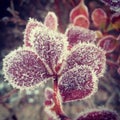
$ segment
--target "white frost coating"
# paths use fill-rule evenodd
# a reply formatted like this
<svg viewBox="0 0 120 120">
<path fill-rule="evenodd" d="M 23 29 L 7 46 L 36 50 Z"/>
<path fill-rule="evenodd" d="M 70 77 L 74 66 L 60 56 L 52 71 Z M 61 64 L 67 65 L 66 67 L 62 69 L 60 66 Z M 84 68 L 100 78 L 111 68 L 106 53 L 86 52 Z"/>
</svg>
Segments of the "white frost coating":
<svg viewBox="0 0 120 120">
<path fill-rule="evenodd" d="M 66 34 L 67 37 L 68 35 L 68 40 L 69 42 L 72 46 L 77 44 L 81 42 L 81 43 L 84 42 L 89 42 L 94 43 L 96 40 L 97 36 L 95 31 L 91 30 L 81 27 L 70 25 L 69 26 L 66 30 L 65 34 Z"/>
<path fill-rule="evenodd" d="M 31 18 L 29 18 L 29 19 L 24 32 L 24 41 L 23 39 L 24 43 L 28 42 L 26 43 L 30 43 L 31 36 L 31 32 L 35 27 L 40 26 L 38 27 L 43 27 L 43 24 L 35 19 Z"/>
<path fill-rule="evenodd" d="M 64 73 L 66 71 L 73 68 L 74 67 L 78 65 L 86 65 L 91 66 L 94 71 L 95 71 L 98 77 L 104 76 L 102 75 L 104 74 L 106 67 L 106 60 L 105 51 L 99 47 L 98 47 L 95 45 L 91 43 L 80 43 L 78 44 L 72 48 L 71 53 L 68 55 L 66 63 L 64 63 L 63 70 L 63 71 L 61 70 L 60 72 Z"/>
<path fill-rule="evenodd" d="M 86 110 L 82 112 L 78 115 L 77 116 L 74 120 L 79 120 L 77 119 L 81 116 L 85 116 L 89 114 L 89 113 L 96 112 L 104 112 L 102 111 L 107 112 L 111 112 L 117 115 L 117 112 L 114 111 L 109 109 L 109 108 L 100 107 L 98 108 L 90 109 L 86 109 Z M 120 118 L 119 117 L 115 120 L 119 120 Z"/>
<path fill-rule="evenodd" d="M 36 62 L 35 63 L 33 66 L 34 67 L 37 69 L 39 69 L 38 73 L 33 73 L 35 72 L 33 71 L 29 71 L 29 68 L 27 68 L 28 70 L 26 73 L 26 66 L 25 64 L 29 64 L 30 61 L 27 59 L 26 60 L 25 62 L 24 60 L 24 64 L 23 65 L 22 63 L 23 59 L 25 59 L 25 58 L 21 58 L 23 57 L 25 53 L 26 58 L 30 57 L 29 53 L 27 56 L 26 52 L 29 52 L 37 56 L 32 50 L 30 49 L 32 48 L 26 48 L 28 47 L 23 48 L 19 47 L 19 48 L 9 53 L 3 60 L 3 71 L 6 82 L 7 80 L 11 86 L 12 85 L 15 88 L 22 90 L 26 89 L 31 90 L 37 87 L 42 85 L 44 82 L 45 81 L 50 80 L 48 79 L 53 79 L 51 78 L 47 78 L 47 77 L 45 78 L 43 74 L 44 74 L 43 72 L 46 68 L 40 70 L 39 66 L 35 66 Z M 30 82 L 29 84 L 27 81 L 30 78 L 32 82 L 32 77 L 36 77 L 34 75 L 36 74 L 36 75 L 41 77 L 41 79 L 38 83 L 37 77 L 36 80 L 37 84 L 36 82 L 33 86 Z M 19 81 L 19 79 L 23 80 L 21 79 L 25 78 L 24 80 L 26 79 L 26 82 L 25 81 Z M 45 66 L 43 65 L 45 64 L 41 62 L 43 61 L 40 62 L 43 64 L 41 67 Z M 36 78 L 33 78 L 33 83 L 35 79 Z M 36 60 L 40 58 L 37 57 L 36 59 Z M 32 61 L 33 61 L 35 60 L 32 58 L 29 59 L 33 59 Z M 21 63 L 21 67 L 20 69 L 20 65 Z M 29 66 L 32 67 L 32 65 Z M 23 69 L 24 67 L 25 69 Z M 28 83 L 28 85 L 26 84 Z"/>
<path fill-rule="evenodd" d="M 61 76 L 59 79 L 58 85 L 59 87 L 59 93 L 60 93 L 63 100 L 64 98 L 65 97 L 65 99 L 67 99 L 67 101 L 62 101 L 65 102 L 69 102 L 77 100 L 86 99 L 90 97 L 94 94 L 97 90 L 98 79 L 95 73 L 90 66 L 84 65 L 80 65 L 82 66 L 77 66 L 72 69 L 69 70 L 62 75 Z M 77 96 L 78 97 L 74 99 L 74 95 L 76 96 L 76 94 L 72 93 L 72 89 L 73 91 L 75 90 L 79 90 L 78 94 L 82 94 L 84 91 L 85 95 L 86 96 Z M 73 100 L 72 98 L 68 98 L 66 97 L 68 96 L 62 96 L 63 95 L 67 94 L 67 92 L 69 92 L 72 94 Z M 68 97 L 70 97 L 71 96 L 70 93 Z M 88 92 L 87 94 L 85 93 Z M 61 87 L 62 85 L 62 89 Z"/>
<path fill-rule="evenodd" d="M 40 28 L 42 27 L 36 27 L 36 28 L 32 30 L 31 35 L 31 42 L 33 46 L 34 51 L 36 51 L 36 52 L 42 60 L 48 64 L 48 67 L 49 65 L 54 72 L 56 71 L 54 69 L 57 64 L 62 62 L 63 59 L 66 58 L 66 54 L 68 54 L 67 45 L 68 47 L 67 37 L 63 34 L 57 32 L 49 29 L 45 26 L 44 27 Z"/>
<path fill-rule="evenodd" d="M 44 24 L 45 25 L 52 30 L 57 30 L 58 24 L 58 19 L 55 13 L 53 12 L 48 12 L 47 16 L 45 17 Z"/>
</svg>

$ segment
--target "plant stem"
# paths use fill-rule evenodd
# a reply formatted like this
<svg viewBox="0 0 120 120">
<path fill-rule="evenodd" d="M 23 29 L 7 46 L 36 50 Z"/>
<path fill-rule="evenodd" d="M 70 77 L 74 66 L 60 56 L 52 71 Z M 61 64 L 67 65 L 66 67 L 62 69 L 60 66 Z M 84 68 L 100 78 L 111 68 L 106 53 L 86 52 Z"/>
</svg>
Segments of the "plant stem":
<svg viewBox="0 0 120 120">
<path fill-rule="evenodd" d="M 54 104 L 55 102 L 54 110 L 59 117 L 60 118 L 62 119 L 60 120 L 70 120 L 64 113 L 63 108 L 62 110 L 61 100 L 59 95 L 58 82 L 58 76 L 56 76 L 54 82 Z"/>
</svg>

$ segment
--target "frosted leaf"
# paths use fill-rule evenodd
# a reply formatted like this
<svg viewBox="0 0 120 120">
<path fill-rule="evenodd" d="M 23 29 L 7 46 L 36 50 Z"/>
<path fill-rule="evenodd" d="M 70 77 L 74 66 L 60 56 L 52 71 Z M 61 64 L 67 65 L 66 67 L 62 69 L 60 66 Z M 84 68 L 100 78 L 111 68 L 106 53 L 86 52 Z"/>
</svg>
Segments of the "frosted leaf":
<svg viewBox="0 0 120 120">
<path fill-rule="evenodd" d="M 81 15 L 83 15 L 88 18 L 89 17 L 88 8 L 86 6 L 84 2 L 84 0 L 81 0 L 79 4 L 74 8 L 71 10 L 70 15 L 70 22 L 73 22 L 76 16 Z"/>
<path fill-rule="evenodd" d="M 91 68 L 91 67 L 84 65 L 80 65 L 82 66 L 77 66 L 70 70 L 69 70 L 63 74 L 61 76 L 59 79 L 58 87 L 59 87 L 60 94 L 62 97 L 63 102 L 67 102 L 71 101 L 76 100 L 84 99 L 91 96 L 93 94 L 94 94 L 97 88 L 97 80 L 98 82 L 96 75 L 92 69 Z"/>
<path fill-rule="evenodd" d="M 111 8 L 110 9 L 115 11 L 118 12 L 120 11 L 120 0 L 100 0 Z"/>
<path fill-rule="evenodd" d="M 52 30 L 57 30 L 58 25 L 58 21 L 57 17 L 54 12 L 48 12 L 47 16 L 45 18 L 44 24 L 49 28 Z"/>
<path fill-rule="evenodd" d="M 30 43 L 31 39 L 31 33 L 33 29 L 36 29 L 34 28 L 38 26 L 41 27 L 43 26 L 42 23 L 37 21 L 38 20 L 32 19 L 30 18 L 27 24 L 26 28 L 24 32 L 24 42 L 25 46 L 32 46 L 31 41 Z"/>
<path fill-rule="evenodd" d="M 55 68 L 57 64 L 62 62 L 62 60 L 66 55 L 68 43 L 66 39 L 67 39 L 65 35 L 62 34 L 55 31 L 50 30 L 46 27 L 44 25 L 44 28 L 39 27 L 34 29 L 32 34 L 33 36 L 32 35 L 33 43 L 33 48 L 39 56 L 44 62 L 48 64 L 48 66 L 54 71 L 52 72 L 56 72 L 55 69 Z"/>
<path fill-rule="evenodd" d="M 120 119 L 117 113 L 116 112 L 105 109 L 99 109 L 101 110 L 97 109 L 96 110 L 92 110 L 88 112 L 80 114 L 80 116 L 75 120 L 119 120 Z"/>
<path fill-rule="evenodd" d="M 102 76 L 105 70 L 106 64 L 106 58 L 105 53 L 102 49 L 97 47 L 96 45 L 90 43 L 86 44 L 88 43 L 82 43 L 80 44 L 79 44 L 73 47 L 73 49 L 72 49 L 70 54 L 68 56 L 65 65 L 64 63 L 63 72 L 61 69 L 62 73 L 63 73 L 77 66 L 78 65 L 86 65 L 91 66 L 93 70 L 94 70 L 98 77 Z"/>
<path fill-rule="evenodd" d="M 100 8 L 96 8 L 92 13 L 92 17 L 91 15 L 93 23 L 96 27 L 103 28 L 105 27 L 108 17 L 107 19 L 107 15 L 104 10 Z"/>
<path fill-rule="evenodd" d="M 73 21 L 73 25 L 82 27 L 87 28 L 89 28 L 90 23 L 88 19 L 88 18 L 83 15 L 78 15 L 78 17 L 77 15 Z"/>
<path fill-rule="evenodd" d="M 99 40 L 98 45 L 99 46 L 102 48 L 108 53 L 112 52 L 114 49 L 115 51 L 115 49 L 117 46 L 117 41 L 115 37 L 111 35 L 107 35 L 109 36 L 106 36 Z"/>
<path fill-rule="evenodd" d="M 66 30 L 66 34 L 68 37 L 68 41 L 71 46 L 75 45 L 81 42 L 95 42 L 96 41 L 96 37 L 97 37 L 95 32 L 91 30 L 83 28 L 84 27 L 71 26 Z"/>
<path fill-rule="evenodd" d="M 50 76 L 45 66 L 38 56 L 32 51 L 28 50 L 30 49 L 19 48 L 19 49 L 13 51 L 6 56 L 3 61 L 3 70 L 5 77 L 5 78 L 12 86 L 17 88 L 20 89 L 30 89 L 32 88 L 40 85 L 49 78 L 50 78 Z"/>
</svg>

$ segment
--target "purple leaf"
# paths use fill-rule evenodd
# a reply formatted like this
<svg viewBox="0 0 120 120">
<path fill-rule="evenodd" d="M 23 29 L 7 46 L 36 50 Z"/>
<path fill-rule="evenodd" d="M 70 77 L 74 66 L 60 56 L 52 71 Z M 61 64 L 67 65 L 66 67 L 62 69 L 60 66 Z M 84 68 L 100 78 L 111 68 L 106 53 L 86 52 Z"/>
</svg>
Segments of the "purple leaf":
<svg viewBox="0 0 120 120">
<path fill-rule="evenodd" d="M 79 116 L 76 120 L 120 120 L 120 119 L 116 112 L 108 110 L 102 109 L 104 110 L 93 110 L 90 112 L 84 113 Z"/>
<path fill-rule="evenodd" d="M 91 30 L 81 27 L 74 26 L 70 26 L 66 31 L 66 35 L 68 36 L 68 41 L 71 46 L 73 46 L 81 42 L 81 43 L 84 42 L 95 42 L 96 41 L 96 37 L 97 37 L 95 32 Z"/>
<path fill-rule="evenodd" d="M 35 87 L 40 85 L 49 78 L 50 78 L 50 75 L 45 66 L 45 65 L 36 54 L 32 51 L 27 49 L 20 48 L 18 49 L 13 51 L 6 56 L 3 61 L 3 70 L 5 77 L 5 78 L 12 86 L 17 88 L 20 89 L 27 89 Z"/>
<path fill-rule="evenodd" d="M 74 68 L 66 72 L 59 78 L 59 82 L 58 85 L 60 94 L 62 97 L 63 102 L 67 102 L 77 100 L 84 99 L 91 96 L 93 94 L 94 94 L 97 88 L 97 80 L 98 82 L 96 75 L 93 70 L 89 66 L 85 65 L 80 65 L 82 66 L 77 66 Z"/>
<path fill-rule="evenodd" d="M 99 77 L 100 77 L 104 74 L 106 65 L 106 60 L 105 53 L 102 49 L 97 47 L 96 45 L 90 43 L 86 44 L 88 43 L 81 43 L 83 44 L 79 44 L 73 47 L 73 50 L 72 48 L 71 52 L 68 56 L 66 62 L 64 63 L 62 68 L 63 68 L 63 72 L 62 70 L 61 68 L 60 72 L 62 71 L 62 73 L 63 73 L 77 66 L 78 65 L 86 65 L 92 67 L 92 68 L 97 75 Z"/>
<path fill-rule="evenodd" d="M 55 31 L 53 31 L 44 26 L 43 28 L 39 27 L 35 28 L 33 33 L 32 34 L 33 43 L 32 41 L 33 48 L 34 50 L 43 61 L 43 62 L 47 63 L 47 65 L 51 68 L 53 72 L 57 72 L 55 70 L 56 65 L 59 63 L 61 63 L 64 55 L 66 56 L 67 49 L 68 43 L 66 39 L 67 39 L 65 35 L 62 34 Z"/>
</svg>

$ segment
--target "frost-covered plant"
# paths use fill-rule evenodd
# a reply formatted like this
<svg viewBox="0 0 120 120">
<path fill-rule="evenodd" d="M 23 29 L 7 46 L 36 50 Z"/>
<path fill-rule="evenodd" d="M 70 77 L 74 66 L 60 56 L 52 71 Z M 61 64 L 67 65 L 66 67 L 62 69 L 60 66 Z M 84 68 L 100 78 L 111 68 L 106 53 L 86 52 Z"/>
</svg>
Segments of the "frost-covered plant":
<svg viewBox="0 0 120 120">
<path fill-rule="evenodd" d="M 118 74 L 120 74 L 120 64 L 119 60 L 120 56 L 120 41 L 119 36 L 120 32 L 120 12 L 118 12 L 120 8 L 120 1 L 118 0 L 99 0 L 104 3 L 105 3 L 106 7 L 107 6 L 111 8 L 106 10 L 106 12 L 104 8 L 103 10 L 103 7 L 94 6 L 95 4 L 91 2 L 93 5 L 94 7 L 92 8 L 91 12 L 92 13 L 88 12 L 88 8 L 85 4 L 85 0 L 81 0 L 79 4 L 71 10 L 70 15 L 70 23 L 74 25 L 75 26 L 79 26 L 81 27 L 88 28 L 96 30 L 97 38 L 96 45 L 102 48 L 106 51 L 106 58 L 107 64 L 112 72 L 114 68 L 114 70 L 118 71 Z M 90 5 L 89 6 L 90 8 Z"/>
<path fill-rule="evenodd" d="M 49 116 L 49 120 L 71 120 L 64 112 L 62 108 L 62 102 L 69 102 L 77 100 L 85 99 L 89 97 L 94 94 L 97 90 L 97 86 L 98 80 L 104 74 L 106 65 L 106 59 L 104 50 L 94 44 L 96 40 L 96 34 L 94 31 L 90 30 L 80 27 L 71 26 L 66 30 L 65 34 L 60 33 L 57 28 L 58 24 L 57 17 L 53 12 L 49 12 L 45 19 L 44 24 L 34 19 L 29 19 L 29 20 L 24 33 L 24 45 L 15 50 L 11 52 L 4 58 L 3 63 L 3 71 L 6 79 L 14 88 L 22 90 L 33 89 L 41 85 L 48 80 L 54 81 L 53 82 L 54 89 L 47 87 L 45 93 L 45 110 Z M 110 111 L 100 111 L 102 112 L 94 111 L 96 112 L 88 113 L 91 117 L 83 117 L 83 115 L 76 120 L 91 120 L 94 118 L 94 120 L 106 120 L 106 119 L 113 120 L 118 120 L 117 115 Z M 102 119 L 97 118 L 100 116 L 104 116 L 106 117 Z M 95 119 L 93 115 L 93 114 L 95 114 Z"/>
</svg>

